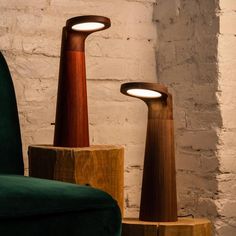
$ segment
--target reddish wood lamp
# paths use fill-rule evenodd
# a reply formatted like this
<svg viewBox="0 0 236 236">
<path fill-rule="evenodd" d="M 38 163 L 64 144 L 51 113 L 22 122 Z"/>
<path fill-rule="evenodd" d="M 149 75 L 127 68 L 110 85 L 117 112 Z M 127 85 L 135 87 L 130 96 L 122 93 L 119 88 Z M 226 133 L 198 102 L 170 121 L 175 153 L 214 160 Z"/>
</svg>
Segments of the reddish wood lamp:
<svg viewBox="0 0 236 236">
<path fill-rule="evenodd" d="M 89 147 L 89 141 L 88 115 L 87 100 L 86 78 L 85 57 L 85 40 L 89 34 L 105 29 L 110 27 L 110 19 L 102 16 L 88 15 L 90 16 L 81 16 L 72 18 L 67 20 L 66 25 L 63 29 L 62 34 L 61 57 L 60 62 L 59 79 L 56 115 L 54 139 L 54 146 L 65 147 Z"/>
<path fill-rule="evenodd" d="M 144 101 L 148 107 L 148 118 L 146 142 L 143 176 L 140 210 L 139 219 L 143 221 L 162 222 L 172 222 L 177 221 L 177 208 L 176 185 L 175 158 L 174 138 L 173 121 L 172 96 L 168 91 L 166 87 L 162 85 L 154 83 L 146 83 L 139 82 L 135 83 L 126 83 L 121 85 L 121 92 L 126 95 L 138 98 Z"/>
</svg>

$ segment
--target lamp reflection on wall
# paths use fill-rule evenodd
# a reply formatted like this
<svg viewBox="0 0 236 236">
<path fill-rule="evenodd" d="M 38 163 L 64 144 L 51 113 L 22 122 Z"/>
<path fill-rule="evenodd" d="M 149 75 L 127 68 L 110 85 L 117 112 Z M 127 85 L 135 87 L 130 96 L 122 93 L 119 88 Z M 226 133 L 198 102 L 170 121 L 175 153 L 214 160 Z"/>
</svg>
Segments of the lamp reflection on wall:
<svg viewBox="0 0 236 236">
<path fill-rule="evenodd" d="M 87 105 L 86 73 L 85 62 L 85 54 L 84 50 L 85 46 L 85 40 L 89 34 L 105 29 L 110 27 L 110 19 L 102 16 L 96 16 L 91 15 L 87 16 L 81 16 L 72 18 L 67 20 L 66 25 L 63 29 L 62 33 L 61 56 L 60 60 L 59 79 L 55 127 L 54 140 L 54 146 L 71 147 L 85 147 L 89 146 L 88 112 Z"/>
<path fill-rule="evenodd" d="M 126 83 L 121 85 L 121 92 L 126 95 L 138 98 L 144 101 L 148 107 L 148 119 L 146 141 L 143 176 L 140 210 L 139 219 L 145 221 L 172 222 L 177 220 L 177 208 L 176 185 L 174 139 L 173 122 L 172 95 L 168 91 L 166 87 L 162 85 L 154 83 L 146 83 L 139 82 L 135 83 Z"/>
</svg>

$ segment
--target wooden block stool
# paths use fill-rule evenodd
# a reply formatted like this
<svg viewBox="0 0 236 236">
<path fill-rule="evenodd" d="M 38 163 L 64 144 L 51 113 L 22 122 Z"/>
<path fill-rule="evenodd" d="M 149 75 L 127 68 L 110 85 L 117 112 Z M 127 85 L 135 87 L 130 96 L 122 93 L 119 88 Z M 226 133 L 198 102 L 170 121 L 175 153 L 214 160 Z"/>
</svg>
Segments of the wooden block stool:
<svg viewBox="0 0 236 236">
<path fill-rule="evenodd" d="M 29 175 L 34 177 L 57 180 L 71 183 L 91 185 L 91 186 L 102 190 L 110 194 L 115 199 L 116 199 L 122 212 L 123 212 L 124 196 L 123 192 L 124 184 L 124 147 L 113 145 L 101 145 L 79 148 L 56 147 L 47 145 L 35 145 L 33 146 L 29 146 L 28 152 L 29 158 Z"/>
<path fill-rule="evenodd" d="M 137 219 L 125 219 L 123 220 L 122 229 L 122 236 L 211 236 L 211 224 L 209 220 L 205 219 L 184 218 L 180 218 L 177 222 L 150 222 L 140 221 Z"/>
</svg>

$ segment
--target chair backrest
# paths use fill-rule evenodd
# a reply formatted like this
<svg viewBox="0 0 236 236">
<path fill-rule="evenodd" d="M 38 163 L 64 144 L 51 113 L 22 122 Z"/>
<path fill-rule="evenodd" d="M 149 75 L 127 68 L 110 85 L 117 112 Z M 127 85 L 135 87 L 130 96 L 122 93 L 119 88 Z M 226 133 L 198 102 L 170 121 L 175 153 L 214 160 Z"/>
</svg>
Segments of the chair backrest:
<svg viewBox="0 0 236 236">
<path fill-rule="evenodd" d="M 23 174 L 24 170 L 22 152 L 22 147 L 20 131 L 19 121 L 16 101 L 14 88 L 12 80 L 8 66 L 1 52 L 0 53 L 0 174 Z"/>
</svg>

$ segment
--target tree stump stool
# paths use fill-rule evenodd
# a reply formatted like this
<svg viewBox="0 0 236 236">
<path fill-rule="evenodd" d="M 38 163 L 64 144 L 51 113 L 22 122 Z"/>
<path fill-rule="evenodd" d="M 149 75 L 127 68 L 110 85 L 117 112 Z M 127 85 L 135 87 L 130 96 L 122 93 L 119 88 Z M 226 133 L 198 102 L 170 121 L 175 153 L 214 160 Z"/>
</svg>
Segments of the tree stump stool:
<svg viewBox="0 0 236 236">
<path fill-rule="evenodd" d="M 212 234 L 211 227 L 211 223 L 210 221 L 206 219 L 184 218 L 179 218 L 177 222 L 151 222 L 141 221 L 137 219 L 125 219 L 123 220 L 122 229 L 122 236 L 211 236 Z"/>
<path fill-rule="evenodd" d="M 124 147 L 113 145 L 101 145 L 79 148 L 56 147 L 47 145 L 33 145 L 28 148 L 29 164 L 29 175 L 33 177 L 56 180 L 90 186 L 100 189 L 110 194 L 117 201 L 122 213 L 123 212 L 124 202 Z"/>
</svg>

